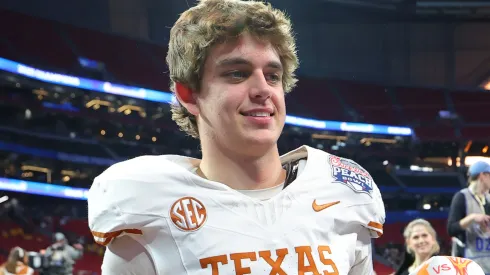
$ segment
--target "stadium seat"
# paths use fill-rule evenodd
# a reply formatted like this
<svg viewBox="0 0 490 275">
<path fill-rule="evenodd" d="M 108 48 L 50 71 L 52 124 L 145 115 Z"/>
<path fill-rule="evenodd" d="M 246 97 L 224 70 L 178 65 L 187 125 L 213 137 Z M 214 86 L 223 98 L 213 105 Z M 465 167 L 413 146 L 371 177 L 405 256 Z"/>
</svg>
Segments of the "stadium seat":
<svg viewBox="0 0 490 275">
<path fill-rule="evenodd" d="M 23 59 L 15 61 L 31 61 L 37 65 L 41 64 L 46 67 L 66 72 L 74 70 L 76 63 L 76 57 L 69 47 L 58 33 L 59 23 L 52 21 L 5 10 L 0 11 L 0 28 L 2 35 L 13 47 L 12 51 L 1 52 L 4 58 Z"/>
</svg>

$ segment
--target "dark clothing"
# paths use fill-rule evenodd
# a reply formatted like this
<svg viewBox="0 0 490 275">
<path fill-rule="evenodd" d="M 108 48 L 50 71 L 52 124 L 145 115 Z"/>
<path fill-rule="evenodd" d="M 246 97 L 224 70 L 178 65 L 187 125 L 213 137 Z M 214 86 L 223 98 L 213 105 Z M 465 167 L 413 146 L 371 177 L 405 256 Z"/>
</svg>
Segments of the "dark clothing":
<svg viewBox="0 0 490 275">
<path fill-rule="evenodd" d="M 414 256 L 411 254 L 405 251 L 405 253 L 403 261 L 401 265 L 400 265 L 395 273 L 395 275 L 409 275 L 408 268 L 412 265 L 415 260 Z"/>
<path fill-rule="evenodd" d="M 453 197 L 450 208 L 447 225 L 448 234 L 452 237 L 456 237 L 464 243 L 465 243 L 466 239 L 466 233 L 464 229 L 462 229 L 459 223 L 461 219 L 465 218 L 467 215 L 466 202 L 464 194 L 461 192 L 457 192 Z M 490 216 L 490 201 L 487 200 L 485 206 L 485 213 Z"/>
<path fill-rule="evenodd" d="M 407 252 L 405 252 L 405 254 L 404 259 L 402 263 L 394 274 L 397 275 L 409 275 L 409 270 L 410 266 L 414 263 L 415 259 L 415 257 L 411 254 Z M 431 257 L 439 255 L 437 254 L 435 254 Z"/>
</svg>

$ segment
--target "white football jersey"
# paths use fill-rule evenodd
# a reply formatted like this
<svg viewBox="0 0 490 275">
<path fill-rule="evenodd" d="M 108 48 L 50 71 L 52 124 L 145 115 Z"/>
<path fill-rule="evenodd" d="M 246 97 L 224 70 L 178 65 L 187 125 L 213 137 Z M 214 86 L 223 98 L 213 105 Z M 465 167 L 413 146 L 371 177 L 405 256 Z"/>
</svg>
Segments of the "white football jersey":
<svg viewBox="0 0 490 275">
<path fill-rule="evenodd" d="M 472 260 L 463 258 L 447 256 L 434 256 L 423 264 L 413 272 L 409 275 L 485 275 L 485 274 L 480 266 Z"/>
<path fill-rule="evenodd" d="M 88 194 L 89 225 L 95 239 L 99 244 L 108 245 L 115 238 L 123 234 L 130 235 L 147 250 L 158 274 L 200 274 L 204 275 L 263 274 L 369 274 L 373 271 L 371 255 L 371 238 L 382 236 L 385 211 L 380 192 L 368 172 L 355 162 L 304 146 L 281 157 L 282 162 L 286 163 L 307 157 L 306 163 L 302 171 L 290 185 L 269 200 L 254 199 L 220 183 L 207 180 L 193 173 L 201 160 L 172 155 L 139 157 L 113 165 L 96 178 Z"/>
</svg>

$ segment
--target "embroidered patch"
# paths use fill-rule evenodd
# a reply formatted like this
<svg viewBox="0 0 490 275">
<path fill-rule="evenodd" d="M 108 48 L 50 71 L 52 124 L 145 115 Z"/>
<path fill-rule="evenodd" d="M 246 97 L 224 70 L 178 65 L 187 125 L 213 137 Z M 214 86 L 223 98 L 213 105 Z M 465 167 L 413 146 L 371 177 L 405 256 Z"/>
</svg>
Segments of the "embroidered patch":
<svg viewBox="0 0 490 275">
<path fill-rule="evenodd" d="M 332 176 L 335 182 L 341 183 L 347 186 L 357 193 L 365 193 L 371 196 L 372 191 L 374 182 L 372 178 L 366 170 L 359 165 L 353 161 L 335 156 L 331 156 L 329 160 L 331 166 Z"/>
</svg>

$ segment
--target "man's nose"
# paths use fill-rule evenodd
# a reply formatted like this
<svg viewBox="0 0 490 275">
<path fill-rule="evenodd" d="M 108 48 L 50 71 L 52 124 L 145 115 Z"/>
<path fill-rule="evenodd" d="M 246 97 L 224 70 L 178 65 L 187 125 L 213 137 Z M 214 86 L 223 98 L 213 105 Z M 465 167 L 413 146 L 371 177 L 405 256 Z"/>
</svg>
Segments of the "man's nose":
<svg viewBox="0 0 490 275">
<path fill-rule="evenodd" d="M 268 82 L 263 72 L 259 71 L 253 73 L 252 80 L 251 95 L 252 99 L 262 99 L 264 100 L 270 98 L 272 94 L 272 88 L 271 86 Z"/>
</svg>

